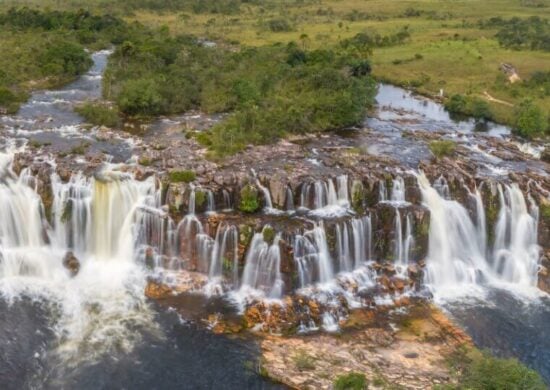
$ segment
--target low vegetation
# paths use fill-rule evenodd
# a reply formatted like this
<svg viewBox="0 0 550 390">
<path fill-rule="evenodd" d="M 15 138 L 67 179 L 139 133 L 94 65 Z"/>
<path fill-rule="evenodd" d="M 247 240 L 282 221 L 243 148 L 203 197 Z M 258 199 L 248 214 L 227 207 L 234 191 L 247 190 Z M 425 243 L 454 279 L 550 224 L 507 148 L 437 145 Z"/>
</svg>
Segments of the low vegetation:
<svg viewBox="0 0 550 390">
<path fill-rule="evenodd" d="M 444 157 L 449 156 L 453 154 L 456 148 L 455 142 L 450 140 L 435 140 L 437 141 L 431 141 L 428 146 L 430 150 L 437 159 Z"/>
<path fill-rule="evenodd" d="M 250 184 L 243 187 L 240 192 L 240 201 L 238 207 L 240 211 L 247 213 L 252 213 L 256 211 L 260 208 L 259 196 L 257 188 Z"/>
<path fill-rule="evenodd" d="M 176 171 L 172 171 L 168 174 L 170 182 L 175 183 L 183 182 L 187 183 L 191 183 L 192 182 L 196 179 L 196 175 L 195 172 L 189 170 L 185 170 L 181 171 L 177 170 Z"/>
<path fill-rule="evenodd" d="M 172 37 L 162 30 L 155 33 L 137 34 L 118 47 L 111 60 L 104 79 L 104 97 L 116 102 L 123 114 L 135 116 L 147 116 L 178 113 L 195 108 L 208 113 L 231 112 L 229 116 L 209 132 L 201 134 L 200 141 L 207 146 L 217 155 L 231 154 L 243 149 L 246 145 L 272 142 L 287 134 L 325 131 L 353 125 L 361 122 L 375 95 L 375 83 L 370 75 L 371 67 L 367 58 L 369 53 L 362 43 L 349 42 L 344 45 L 325 49 L 305 50 L 296 43 L 273 45 L 257 48 L 242 48 L 237 51 L 223 47 L 213 48 L 192 37 L 186 36 Z"/>
<path fill-rule="evenodd" d="M 301 350 L 296 353 L 292 358 L 293 361 L 297 369 L 301 371 L 312 370 L 314 370 L 316 361 L 314 357 L 310 355 L 305 351 Z"/>
<path fill-rule="evenodd" d="M 461 349 L 455 352 L 449 360 L 449 365 L 453 371 L 458 384 L 438 387 L 442 390 L 484 390 L 517 389 L 543 390 L 548 388 L 539 374 L 535 371 L 530 369 L 515 359 L 504 359 L 491 356 L 488 352 L 482 353 L 476 350 Z"/>
<path fill-rule="evenodd" d="M 333 386 L 334 390 L 364 390 L 368 388 L 368 383 L 364 374 L 352 372 L 348 374 L 342 375 L 336 378 Z"/>
<path fill-rule="evenodd" d="M 87 102 L 82 105 L 75 108 L 75 111 L 79 114 L 89 123 L 98 126 L 104 126 L 113 128 L 119 125 L 120 120 L 118 115 L 118 111 L 112 107 L 105 104 L 95 102 Z"/>
</svg>

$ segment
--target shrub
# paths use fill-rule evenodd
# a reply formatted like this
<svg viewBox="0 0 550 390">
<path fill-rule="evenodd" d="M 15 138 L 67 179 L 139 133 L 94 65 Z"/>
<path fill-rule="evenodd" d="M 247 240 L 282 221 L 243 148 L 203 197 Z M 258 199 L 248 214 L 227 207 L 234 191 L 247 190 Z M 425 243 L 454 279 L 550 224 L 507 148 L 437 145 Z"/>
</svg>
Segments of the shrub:
<svg viewBox="0 0 550 390">
<path fill-rule="evenodd" d="M 45 76 L 51 74 L 64 77 L 73 77 L 84 73 L 93 63 L 89 55 L 82 46 L 72 42 L 64 40 L 57 40 L 50 44 L 50 45 L 44 53 L 40 56 L 39 60 Z"/>
<path fill-rule="evenodd" d="M 258 210 L 260 206 L 258 194 L 258 190 L 254 186 L 249 184 L 243 187 L 240 192 L 240 197 L 239 210 L 248 213 L 252 213 Z"/>
<path fill-rule="evenodd" d="M 195 172 L 189 170 L 185 170 L 183 171 L 173 171 L 169 172 L 169 178 L 170 182 L 176 183 L 181 182 L 189 183 L 194 181 L 196 179 L 196 175 Z"/>
<path fill-rule="evenodd" d="M 88 102 L 84 104 L 75 108 L 75 111 L 79 114 L 88 122 L 94 125 L 100 126 L 115 127 L 119 124 L 119 119 L 117 110 L 108 106 L 104 104 L 98 103 Z"/>
<path fill-rule="evenodd" d="M 475 98 L 470 100 L 468 111 L 474 118 L 484 120 L 491 120 L 493 115 L 492 114 L 489 104 L 485 101 L 481 99 Z"/>
<path fill-rule="evenodd" d="M 516 133 L 524 137 L 529 138 L 538 135 L 544 134 L 548 128 L 548 116 L 528 98 L 520 103 L 516 113 L 516 121 L 515 125 L 516 129 Z"/>
<path fill-rule="evenodd" d="M 338 376 L 334 382 L 334 390 L 363 390 L 367 389 L 368 385 L 365 375 L 360 373 L 353 372 L 345 375 Z"/>
<path fill-rule="evenodd" d="M 163 99 L 158 90 L 158 84 L 152 79 L 141 79 L 129 80 L 124 83 L 121 91 L 117 98 L 117 102 L 122 112 L 131 115 L 136 115 L 140 114 L 147 115 L 155 115 L 162 112 Z"/>
<path fill-rule="evenodd" d="M 467 108 L 467 100 L 464 96 L 459 94 L 455 94 L 450 97 L 445 103 L 445 108 L 451 113 L 459 114 L 463 114 L 466 112 Z"/>
<path fill-rule="evenodd" d="M 455 151 L 456 147 L 455 142 L 448 140 L 440 140 L 436 141 L 431 141 L 429 144 L 429 148 L 435 157 L 439 159 L 445 156 L 449 156 Z"/>
<path fill-rule="evenodd" d="M 459 382 L 462 388 L 477 390 L 517 389 L 542 390 L 547 388 L 539 374 L 525 366 L 515 359 L 501 359 L 490 356 L 487 352 L 474 357 L 466 368 Z"/>
</svg>

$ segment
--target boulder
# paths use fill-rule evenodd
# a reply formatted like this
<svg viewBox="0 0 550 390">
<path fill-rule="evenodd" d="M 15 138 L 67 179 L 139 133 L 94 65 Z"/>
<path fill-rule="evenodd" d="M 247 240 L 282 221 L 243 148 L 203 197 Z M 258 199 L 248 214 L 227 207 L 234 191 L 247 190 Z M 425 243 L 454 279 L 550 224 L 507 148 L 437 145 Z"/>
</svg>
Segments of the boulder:
<svg viewBox="0 0 550 390">
<path fill-rule="evenodd" d="M 65 255 L 63 259 L 63 266 L 69 270 L 71 276 L 73 277 L 77 275 L 79 271 L 80 267 L 80 263 L 72 251 L 68 251 Z"/>
</svg>

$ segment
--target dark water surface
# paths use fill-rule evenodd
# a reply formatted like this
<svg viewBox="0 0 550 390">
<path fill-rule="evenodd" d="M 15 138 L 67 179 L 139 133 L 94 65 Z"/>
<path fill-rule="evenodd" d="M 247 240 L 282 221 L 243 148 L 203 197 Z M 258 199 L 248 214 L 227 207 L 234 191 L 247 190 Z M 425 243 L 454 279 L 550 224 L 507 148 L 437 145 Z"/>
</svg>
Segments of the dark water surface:
<svg viewBox="0 0 550 390">
<path fill-rule="evenodd" d="M 519 298 L 511 293 L 501 290 L 491 290 L 485 300 L 459 301 L 442 305 L 470 335 L 478 347 L 490 350 L 498 356 L 505 357 L 515 357 L 540 373 L 548 384 L 550 384 L 550 297 L 546 296 L 539 299 L 529 299 Z"/>
<path fill-rule="evenodd" d="M 190 389 L 278 389 L 284 387 L 269 382 L 254 372 L 252 368 L 258 357 L 258 347 L 253 341 L 216 335 L 203 327 L 183 321 L 174 310 L 154 306 L 155 321 L 160 327 L 159 335 L 142 331 L 143 339 L 133 351 L 111 354 L 94 363 L 82 364 L 73 368 L 57 363 L 53 349 L 57 340 L 50 327 L 51 311 L 42 304 L 23 299 L 11 305 L 0 299 L 0 388 L 8 390 L 15 389 Z"/>
</svg>

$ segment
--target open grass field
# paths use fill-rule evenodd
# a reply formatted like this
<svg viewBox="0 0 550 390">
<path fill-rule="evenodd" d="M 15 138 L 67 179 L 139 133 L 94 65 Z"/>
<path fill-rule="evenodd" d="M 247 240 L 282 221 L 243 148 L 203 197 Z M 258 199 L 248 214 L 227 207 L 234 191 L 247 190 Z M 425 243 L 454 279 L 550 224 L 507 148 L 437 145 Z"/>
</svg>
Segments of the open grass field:
<svg viewBox="0 0 550 390">
<path fill-rule="evenodd" d="M 550 97 L 542 93 L 506 84 L 499 69 L 501 62 L 509 63 L 516 67 L 521 78 L 527 80 L 535 71 L 550 71 L 550 51 L 514 50 L 502 47 L 495 38 L 496 29 L 480 28 L 479 22 L 494 17 L 509 19 L 514 17 L 525 18 L 533 16 L 550 19 L 550 0 L 289 0 L 253 1 L 240 4 L 240 11 L 228 14 L 195 12 L 190 8 L 161 10 L 137 8 L 129 9 L 130 2 L 106 2 L 102 0 L 87 1 L 87 6 L 98 11 L 117 13 L 129 21 L 135 20 L 153 27 L 167 26 L 173 34 L 189 33 L 212 40 L 252 46 L 295 41 L 308 48 L 326 47 L 365 31 L 383 36 L 394 34 L 406 27 L 411 37 L 401 44 L 374 48 L 372 59 L 374 75 L 382 80 L 414 88 L 427 95 L 437 95 L 442 89 L 447 97 L 456 93 L 487 98 L 486 94 L 515 106 L 526 97 L 531 97 L 539 107 L 550 112 Z M 47 7 L 79 8 L 83 2 L 75 1 L 42 0 L 12 1 L 7 0 L 0 6 L 6 8 L 13 4 Z M 507 104 L 489 101 L 495 118 L 502 122 L 512 123 L 514 110 Z"/>
</svg>

